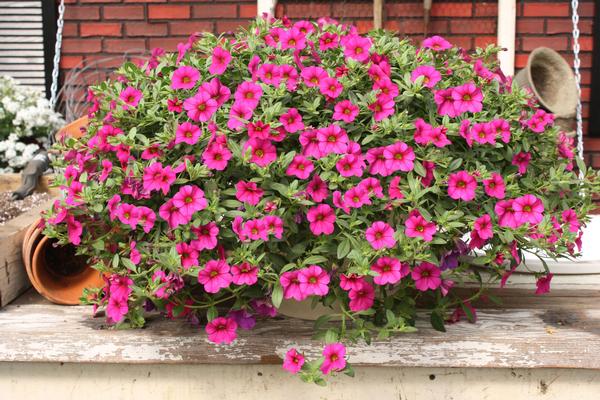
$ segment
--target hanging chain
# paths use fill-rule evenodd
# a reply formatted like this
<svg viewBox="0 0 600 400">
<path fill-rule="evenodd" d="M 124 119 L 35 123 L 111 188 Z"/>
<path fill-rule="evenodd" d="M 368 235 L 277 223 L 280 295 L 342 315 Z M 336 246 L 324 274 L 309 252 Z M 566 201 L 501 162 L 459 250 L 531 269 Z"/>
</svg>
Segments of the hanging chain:
<svg viewBox="0 0 600 400">
<path fill-rule="evenodd" d="M 64 17 L 65 7 L 64 0 L 61 0 L 60 4 L 58 8 L 58 16 L 56 38 L 55 48 L 55 52 L 53 62 L 52 80 L 51 89 L 51 95 L 50 102 L 52 109 L 55 109 L 56 103 L 57 101 L 58 83 L 60 67 L 60 62 L 62 42 L 62 38 L 64 23 Z"/>
<path fill-rule="evenodd" d="M 578 101 L 576 111 L 576 120 L 577 150 L 578 156 L 583 159 L 583 131 L 582 114 L 581 91 L 580 57 L 579 59 L 580 48 L 579 41 L 580 32 L 578 27 L 579 19 L 578 8 L 579 4 L 579 0 L 571 0 L 572 14 L 572 19 L 573 29 L 572 33 L 573 41 L 573 50 L 574 58 L 573 65 L 577 90 Z"/>
</svg>

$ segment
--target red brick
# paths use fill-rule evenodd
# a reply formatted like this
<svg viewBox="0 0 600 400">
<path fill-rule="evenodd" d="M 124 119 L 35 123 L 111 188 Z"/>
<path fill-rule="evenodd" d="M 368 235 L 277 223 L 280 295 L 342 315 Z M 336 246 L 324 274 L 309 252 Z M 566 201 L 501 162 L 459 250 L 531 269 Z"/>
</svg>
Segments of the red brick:
<svg viewBox="0 0 600 400">
<path fill-rule="evenodd" d="M 190 7 L 187 5 L 148 5 L 148 15 L 149 19 L 190 19 Z"/>
<path fill-rule="evenodd" d="M 166 36 L 168 31 L 168 23 L 153 23 L 137 22 L 135 23 L 127 23 L 125 26 L 126 36 L 131 37 L 141 36 L 145 37 L 148 36 Z"/>
<path fill-rule="evenodd" d="M 589 102 L 589 101 L 591 97 L 591 88 L 587 87 L 583 87 L 581 90 L 581 97 L 583 102 Z"/>
<path fill-rule="evenodd" d="M 141 5 L 127 5 L 123 6 L 105 6 L 103 9 L 103 16 L 105 19 L 128 20 L 137 20 L 144 19 L 144 7 Z"/>
<path fill-rule="evenodd" d="M 335 18 L 344 16 L 343 17 L 347 18 L 360 17 L 364 18 L 373 16 L 373 6 L 372 2 L 350 3 L 352 2 L 333 2 L 332 16 Z"/>
<path fill-rule="evenodd" d="M 592 51 L 593 49 L 593 37 L 591 36 L 580 36 L 579 38 L 579 42 L 581 51 Z"/>
<path fill-rule="evenodd" d="M 82 37 L 97 36 L 110 36 L 117 37 L 121 36 L 122 32 L 121 23 L 81 23 L 80 28 L 80 33 Z"/>
<path fill-rule="evenodd" d="M 412 3 L 400 3 L 402 4 L 394 3 L 385 3 L 385 15 L 388 17 L 422 17 L 424 13 L 423 6 L 421 2 L 416 2 Z"/>
<path fill-rule="evenodd" d="M 544 19 L 540 18 L 517 18 L 516 28 L 517 34 L 529 33 L 540 34 L 544 34 Z"/>
<path fill-rule="evenodd" d="M 516 54 L 515 57 L 515 66 L 517 69 L 521 69 L 525 67 L 527 63 L 528 58 L 528 54 Z"/>
<path fill-rule="evenodd" d="M 206 4 L 202 5 L 193 5 L 193 18 L 235 18 L 237 14 L 237 9 L 236 4 Z"/>
<path fill-rule="evenodd" d="M 299 2 L 297 3 L 293 3 L 285 4 L 285 15 L 291 18 L 316 18 L 324 16 L 331 16 L 331 8 L 330 4 L 324 3 L 314 3 L 302 4 Z"/>
<path fill-rule="evenodd" d="M 187 21 L 183 22 L 175 22 L 169 24 L 170 31 L 170 35 L 189 35 L 195 32 L 213 32 L 213 25 L 212 21 Z"/>
<path fill-rule="evenodd" d="M 64 69 L 69 69 L 77 67 L 83 61 L 83 57 L 81 56 L 61 56 L 60 63 L 60 67 Z"/>
<path fill-rule="evenodd" d="M 538 47 L 548 47 L 558 51 L 567 50 L 568 46 L 568 42 L 566 37 L 522 37 L 521 40 L 521 49 L 525 51 L 530 51 Z"/>
<path fill-rule="evenodd" d="M 242 18 L 255 18 L 257 15 L 257 5 L 255 4 L 240 4 L 239 7 L 239 17 Z"/>
<path fill-rule="evenodd" d="M 481 2 L 477 1 L 475 5 L 475 16 L 496 16 L 497 14 L 498 8 L 498 4 L 496 3 Z"/>
<path fill-rule="evenodd" d="M 486 47 L 490 44 L 496 44 L 497 38 L 496 36 L 481 36 L 479 35 L 475 37 L 475 41 L 474 46 L 477 47 L 485 48 Z"/>
<path fill-rule="evenodd" d="M 232 32 L 237 31 L 239 27 L 248 27 L 248 21 L 244 20 L 217 20 L 215 29 L 217 33 Z"/>
<path fill-rule="evenodd" d="M 404 34 L 422 34 L 424 31 L 424 21 L 421 19 L 399 19 L 397 25 L 397 29 L 399 33 Z M 436 19 L 429 22 L 428 35 L 446 35 L 448 32 L 448 19 Z"/>
<path fill-rule="evenodd" d="M 578 11 L 580 16 L 585 16 L 592 17 L 594 16 L 594 12 L 595 6 L 593 1 L 589 2 L 580 2 Z"/>
<path fill-rule="evenodd" d="M 431 14 L 432 17 L 438 17 L 442 16 L 451 17 L 467 17 L 472 15 L 472 3 L 459 3 L 437 2 L 434 1 L 432 5 Z"/>
<path fill-rule="evenodd" d="M 66 21 L 71 20 L 96 20 L 100 19 L 100 6 L 70 6 L 65 8 L 65 13 L 64 17 Z"/>
<path fill-rule="evenodd" d="M 354 23 L 358 30 L 358 32 L 362 34 L 367 33 L 373 29 L 373 23 L 372 19 L 368 19 L 370 20 L 360 20 L 354 21 Z"/>
<path fill-rule="evenodd" d="M 154 48 L 159 47 L 164 49 L 167 51 L 175 51 L 177 48 L 177 44 L 187 41 L 187 36 L 183 37 L 155 38 L 149 39 L 149 47 Z"/>
<path fill-rule="evenodd" d="M 144 39 L 105 39 L 103 49 L 108 53 L 122 53 L 134 51 L 135 52 L 146 49 L 146 44 Z"/>
<path fill-rule="evenodd" d="M 275 8 L 275 16 L 278 18 L 280 18 L 284 16 L 285 14 L 285 8 L 283 4 L 279 2 L 278 2 Z"/>
<path fill-rule="evenodd" d="M 445 38 L 452 43 L 452 44 L 465 49 L 470 49 L 473 47 L 472 38 L 471 36 L 454 36 L 450 37 Z"/>
<path fill-rule="evenodd" d="M 523 16 L 555 17 L 569 16 L 570 12 L 570 6 L 569 2 L 565 1 L 560 3 L 556 2 L 548 3 L 538 3 L 526 2 L 523 6 Z"/>
<path fill-rule="evenodd" d="M 122 57 L 114 57 L 113 55 L 103 54 L 95 54 L 93 55 L 87 55 L 84 57 L 86 66 L 93 66 L 97 68 L 102 68 L 113 69 L 117 68 L 121 66 L 126 59 Z"/>
<path fill-rule="evenodd" d="M 123 0 L 79 0 L 79 3 L 119 3 Z"/>
<path fill-rule="evenodd" d="M 63 37 L 75 37 L 79 36 L 79 24 L 74 22 L 66 22 L 64 23 L 63 32 Z"/>
<path fill-rule="evenodd" d="M 63 42 L 62 49 L 63 53 L 67 54 L 74 53 L 98 53 L 101 49 L 101 39 L 68 39 Z"/>
<path fill-rule="evenodd" d="M 496 21 L 493 19 L 476 19 L 472 18 L 468 19 L 454 19 L 453 17 L 450 21 L 451 32 L 463 34 L 467 33 L 482 34 L 491 34 L 496 32 Z"/>
</svg>

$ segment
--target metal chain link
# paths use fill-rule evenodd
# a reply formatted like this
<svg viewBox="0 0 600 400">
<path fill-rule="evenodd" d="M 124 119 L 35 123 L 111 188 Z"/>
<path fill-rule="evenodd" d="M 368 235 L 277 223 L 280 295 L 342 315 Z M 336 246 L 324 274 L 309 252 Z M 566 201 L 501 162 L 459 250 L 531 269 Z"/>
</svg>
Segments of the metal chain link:
<svg viewBox="0 0 600 400">
<path fill-rule="evenodd" d="M 64 17 L 65 7 L 64 0 L 61 0 L 58 9 L 58 14 L 57 27 L 55 48 L 55 52 L 53 61 L 53 65 L 51 90 L 51 95 L 50 102 L 52 109 L 54 109 L 57 101 L 58 85 L 59 74 L 60 68 L 60 62 L 62 42 L 62 38 L 64 23 Z"/>
<path fill-rule="evenodd" d="M 579 59 L 580 48 L 579 41 L 580 32 L 578 27 L 579 19 L 578 9 L 579 5 L 579 0 L 571 0 L 572 14 L 572 19 L 573 29 L 572 33 L 573 41 L 573 52 L 574 56 L 573 65 L 577 89 L 578 101 L 576 111 L 576 120 L 577 150 L 578 156 L 583 159 L 583 131 L 582 114 L 581 91 L 580 57 Z"/>
</svg>

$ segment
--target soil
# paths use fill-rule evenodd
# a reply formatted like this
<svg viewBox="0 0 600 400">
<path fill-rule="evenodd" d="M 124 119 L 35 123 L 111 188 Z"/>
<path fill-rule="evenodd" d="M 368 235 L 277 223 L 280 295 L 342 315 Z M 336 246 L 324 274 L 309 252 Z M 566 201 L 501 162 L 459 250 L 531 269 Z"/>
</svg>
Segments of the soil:
<svg viewBox="0 0 600 400">
<path fill-rule="evenodd" d="M 46 247 L 46 255 L 45 253 L 47 267 L 51 272 L 60 277 L 63 277 L 76 275 L 88 267 L 87 266 L 86 257 L 75 255 L 76 249 L 74 245 L 57 246 L 55 241 L 53 240 L 51 244 Z"/>
<path fill-rule="evenodd" d="M 5 224 L 8 221 L 38 206 L 51 199 L 50 195 L 46 193 L 34 193 L 22 200 L 12 200 L 12 192 L 0 192 L 0 226 Z"/>
</svg>

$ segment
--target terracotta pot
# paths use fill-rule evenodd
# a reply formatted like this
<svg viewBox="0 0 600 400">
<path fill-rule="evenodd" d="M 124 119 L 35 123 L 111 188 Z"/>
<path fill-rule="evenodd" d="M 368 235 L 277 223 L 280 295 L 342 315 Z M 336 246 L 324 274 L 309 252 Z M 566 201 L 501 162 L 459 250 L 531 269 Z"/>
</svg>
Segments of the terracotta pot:
<svg viewBox="0 0 600 400">
<path fill-rule="evenodd" d="M 60 140 L 65 137 L 72 137 L 77 139 L 83 136 L 82 128 L 88 127 L 89 121 L 88 116 L 84 116 L 68 124 L 59 130 L 56 135 L 56 139 Z"/>
<path fill-rule="evenodd" d="M 100 273 L 88 266 L 84 257 L 75 255 L 75 247 L 71 245 L 54 247 L 55 240 L 44 236 L 41 229 L 37 228 L 37 222 L 27 230 L 23 244 L 23 258 L 26 270 L 33 286 L 41 295 L 56 304 L 73 305 L 78 304 L 84 288 L 99 287 L 103 286 L 104 282 Z"/>
</svg>

